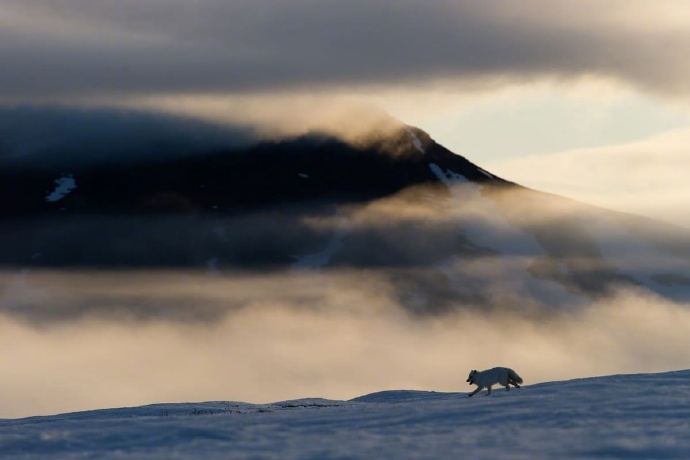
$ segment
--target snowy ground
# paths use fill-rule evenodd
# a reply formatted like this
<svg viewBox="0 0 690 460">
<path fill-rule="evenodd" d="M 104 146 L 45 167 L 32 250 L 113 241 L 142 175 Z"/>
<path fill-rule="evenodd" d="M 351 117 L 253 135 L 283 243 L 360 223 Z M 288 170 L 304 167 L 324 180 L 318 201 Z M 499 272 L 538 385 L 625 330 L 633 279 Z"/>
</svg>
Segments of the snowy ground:
<svg viewBox="0 0 690 460">
<path fill-rule="evenodd" d="M 4 459 L 18 458 L 127 458 L 150 459 L 199 458 L 239 459 L 420 458 L 511 458 L 632 458 L 637 459 L 690 458 L 690 370 L 656 374 L 622 375 L 529 385 L 509 392 L 495 389 L 492 395 L 468 398 L 465 393 L 445 393 L 414 391 L 385 391 L 346 401 L 307 399 L 260 405 L 226 402 L 159 404 L 135 408 L 111 409 L 51 416 L 0 420 L 0 457 Z"/>
</svg>

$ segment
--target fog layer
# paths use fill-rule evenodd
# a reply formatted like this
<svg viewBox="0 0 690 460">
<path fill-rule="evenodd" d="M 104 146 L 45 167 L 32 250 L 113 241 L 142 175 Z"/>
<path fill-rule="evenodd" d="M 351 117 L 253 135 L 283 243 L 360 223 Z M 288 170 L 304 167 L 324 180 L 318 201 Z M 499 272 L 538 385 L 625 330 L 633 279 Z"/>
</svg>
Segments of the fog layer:
<svg viewBox="0 0 690 460">
<path fill-rule="evenodd" d="M 488 310 L 466 305 L 454 312 L 421 317 L 400 306 L 389 281 L 373 272 L 239 276 L 213 276 L 191 273 L 47 273 L 3 274 L 4 285 L 0 299 L 1 366 L 4 375 L 0 383 L 0 417 L 16 417 L 87 409 L 178 401 L 229 400 L 251 402 L 268 402 L 302 397 L 351 398 L 373 391 L 404 388 L 443 391 L 469 391 L 464 381 L 469 370 L 504 365 L 517 369 L 527 385 L 544 381 L 613 373 L 657 371 L 690 367 L 686 342 L 690 329 L 690 307 L 636 291 L 624 291 L 567 313 L 523 307 L 518 303 Z M 81 302 L 101 305 L 83 314 L 49 316 Z M 17 310 L 40 304 L 43 321 L 30 321 Z M 148 312 L 136 318 L 132 311 Z"/>
</svg>

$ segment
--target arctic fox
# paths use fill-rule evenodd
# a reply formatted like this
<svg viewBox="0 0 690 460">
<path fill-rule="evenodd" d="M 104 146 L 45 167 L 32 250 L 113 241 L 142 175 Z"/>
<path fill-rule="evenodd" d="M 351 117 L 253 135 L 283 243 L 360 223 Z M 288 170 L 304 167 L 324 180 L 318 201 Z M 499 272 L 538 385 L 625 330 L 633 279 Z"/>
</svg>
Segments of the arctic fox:
<svg viewBox="0 0 690 460">
<path fill-rule="evenodd" d="M 504 367 L 496 367 L 491 369 L 482 371 L 472 370 L 469 375 L 467 381 L 470 385 L 475 384 L 479 387 L 467 396 L 470 397 L 478 393 L 484 388 L 488 388 L 487 395 L 491 394 L 493 384 L 499 384 L 505 386 L 507 391 L 510 389 L 510 385 L 520 388 L 519 384 L 523 382 L 522 378 L 512 369 Z"/>
</svg>

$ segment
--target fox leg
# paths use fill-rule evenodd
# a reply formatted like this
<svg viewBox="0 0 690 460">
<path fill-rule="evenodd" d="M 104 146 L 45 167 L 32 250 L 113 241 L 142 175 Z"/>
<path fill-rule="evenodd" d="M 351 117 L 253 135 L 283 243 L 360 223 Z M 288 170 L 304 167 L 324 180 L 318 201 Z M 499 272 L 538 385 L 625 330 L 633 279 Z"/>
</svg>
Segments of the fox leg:
<svg viewBox="0 0 690 460">
<path fill-rule="evenodd" d="M 472 393 L 468 394 L 468 397 L 471 397 L 475 395 L 483 389 L 483 387 L 482 386 L 478 386 Z"/>
<path fill-rule="evenodd" d="M 492 389 L 492 385 L 489 385 L 488 388 L 487 396 L 491 394 Z"/>
</svg>

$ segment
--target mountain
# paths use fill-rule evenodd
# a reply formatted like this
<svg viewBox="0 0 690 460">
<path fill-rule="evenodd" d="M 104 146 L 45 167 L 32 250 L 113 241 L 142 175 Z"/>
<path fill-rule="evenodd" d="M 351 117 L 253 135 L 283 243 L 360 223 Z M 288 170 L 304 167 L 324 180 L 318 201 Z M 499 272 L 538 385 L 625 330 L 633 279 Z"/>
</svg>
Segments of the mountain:
<svg viewBox="0 0 690 460">
<path fill-rule="evenodd" d="M 636 216 L 605 210 L 526 188 L 496 176 L 442 146 L 418 128 L 403 125 L 355 139 L 322 132 L 270 139 L 236 130 L 229 134 L 201 123 L 142 114 L 119 118 L 110 132 L 111 119 L 95 130 L 81 113 L 76 123 L 59 128 L 80 135 L 62 136 L 37 122 L 37 132 L 13 137 L 4 132 L 0 145 L 0 264 L 9 269 L 204 269 L 215 275 L 238 271 L 333 270 L 374 270 L 387 276 L 395 286 L 402 306 L 419 313 L 447 311 L 462 305 L 540 304 L 558 308 L 573 305 L 622 289 L 632 289 L 682 301 L 690 300 L 690 231 Z M 146 126 L 147 138 L 136 131 Z"/>
<path fill-rule="evenodd" d="M 346 401 L 311 398 L 264 404 L 225 402 L 162 404 L 71 413 L 59 415 L 0 420 L 0 454 L 6 459 L 81 458 L 147 458 L 151 459 L 186 458 L 226 459 L 275 458 L 292 459 L 315 458 L 430 459 L 459 457 L 482 458 L 578 459 L 585 458 L 687 458 L 690 453 L 690 441 L 687 430 L 690 370 L 653 374 L 616 375 L 528 385 L 511 391 L 495 390 L 491 396 L 468 398 L 464 394 L 426 391 L 384 391 Z"/>
<path fill-rule="evenodd" d="M 2 176 L 6 191 L 2 197 L 2 216 L 6 218 L 63 214 L 74 215 L 142 215 L 153 214 L 228 215 L 276 206 L 321 204 L 342 205 L 346 203 L 368 201 L 388 196 L 412 186 L 452 179 L 452 174 L 458 174 L 475 183 L 507 184 L 463 158 L 453 154 L 431 140 L 427 134 L 417 129 L 407 128 L 389 137 L 358 146 L 320 133 L 275 141 L 258 141 L 251 146 L 187 156 L 176 156 L 120 162 L 113 160 L 83 165 L 78 162 L 57 165 L 46 162 L 28 165 L 19 161 L 6 161 Z"/>
</svg>

